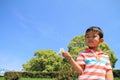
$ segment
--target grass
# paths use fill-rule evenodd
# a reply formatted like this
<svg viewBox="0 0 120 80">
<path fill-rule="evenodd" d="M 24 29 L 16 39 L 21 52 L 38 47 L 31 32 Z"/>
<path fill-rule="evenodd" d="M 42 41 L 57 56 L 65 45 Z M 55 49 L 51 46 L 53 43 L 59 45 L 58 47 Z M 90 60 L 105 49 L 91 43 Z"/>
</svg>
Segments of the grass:
<svg viewBox="0 0 120 80">
<path fill-rule="evenodd" d="M 120 78 L 116 78 L 113 80 L 120 80 Z"/>
<path fill-rule="evenodd" d="M 52 78 L 54 79 L 48 78 L 20 78 L 20 80 L 59 80 L 56 78 Z M 0 77 L 0 80 L 6 80 L 2 77 Z M 120 80 L 120 78 L 114 78 L 114 80 Z"/>
</svg>

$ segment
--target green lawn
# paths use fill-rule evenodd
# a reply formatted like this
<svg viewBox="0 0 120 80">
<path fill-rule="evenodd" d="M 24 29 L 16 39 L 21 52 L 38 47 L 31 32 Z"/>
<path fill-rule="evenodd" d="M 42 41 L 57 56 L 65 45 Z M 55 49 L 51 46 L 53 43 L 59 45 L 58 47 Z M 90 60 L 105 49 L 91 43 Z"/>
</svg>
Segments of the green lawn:
<svg viewBox="0 0 120 80">
<path fill-rule="evenodd" d="M 20 78 L 20 80 L 59 80 L 57 79 L 53 78 L 55 79 L 45 78 Z M 6 80 L 2 77 L 0 77 L 0 80 Z M 120 78 L 116 78 L 113 80 L 120 80 Z"/>
</svg>

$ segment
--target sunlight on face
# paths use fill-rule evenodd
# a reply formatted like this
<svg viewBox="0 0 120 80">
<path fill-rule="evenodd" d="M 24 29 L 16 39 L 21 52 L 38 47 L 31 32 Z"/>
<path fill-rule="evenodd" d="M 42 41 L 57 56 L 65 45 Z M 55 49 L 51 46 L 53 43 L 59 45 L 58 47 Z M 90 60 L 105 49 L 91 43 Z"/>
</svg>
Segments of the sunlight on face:
<svg viewBox="0 0 120 80">
<path fill-rule="evenodd" d="M 99 32 L 95 31 L 90 31 L 86 33 L 85 37 L 86 45 L 89 47 L 98 47 L 99 43 L 100 43 L 100 39 Z"/>
</svg>

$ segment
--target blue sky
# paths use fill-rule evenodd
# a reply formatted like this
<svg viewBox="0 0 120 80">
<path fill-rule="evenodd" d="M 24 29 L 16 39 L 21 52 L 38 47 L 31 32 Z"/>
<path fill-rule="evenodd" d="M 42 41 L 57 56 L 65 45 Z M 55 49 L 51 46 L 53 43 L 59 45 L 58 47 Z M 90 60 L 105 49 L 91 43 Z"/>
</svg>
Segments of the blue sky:
<svg viewBox="0 0 120 80">
<path fill-rule="evenodd" d="M 120 54 L 120 48 L 119 44 L 120 40 L 119 34 L 120 36 L 120 15 L 119 17 L 120 11 L 120 4 L 119 6 L 120 1 L 118 0 L 0 0 L 0 68 L 4 68 L 12 70 L 21 70 L 22 68 L 22 64 L 26 63 L 27 61 L 33 57 L 34 57 L 34 53 L 36 50 L 47 49 L 51 49 L 57 52 L 58 52 L 61 47 L 66 49 L 67 51 L 67 46 L 72 38 L 79 35 L 84 34 L 86 29 L 91 26 L 94 25 L 98 26 L 102 28 L 104 32 L 104 37 L 105 41 L 115 53 L 115 54 L 118 58 L 118 60 L 115 67 L 120 69 L 120 58 L 119 60 Z"/>
</svg>

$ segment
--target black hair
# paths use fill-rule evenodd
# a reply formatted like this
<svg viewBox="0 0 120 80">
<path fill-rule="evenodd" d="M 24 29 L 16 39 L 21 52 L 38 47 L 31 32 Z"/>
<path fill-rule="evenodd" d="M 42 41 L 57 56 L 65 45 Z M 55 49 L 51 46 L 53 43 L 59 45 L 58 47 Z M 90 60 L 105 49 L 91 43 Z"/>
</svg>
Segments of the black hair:
<svg viewBox="0 0 120 80">
<path fill-rule="evenodd" d="M 86 33 L 90 31 L 98 31 L 99 33 L 100 38 L 103 38 L 103 32 L 101 28 L 97 26 L 93 26 L 89 27 L 86 31 Z"/>
</svg>

